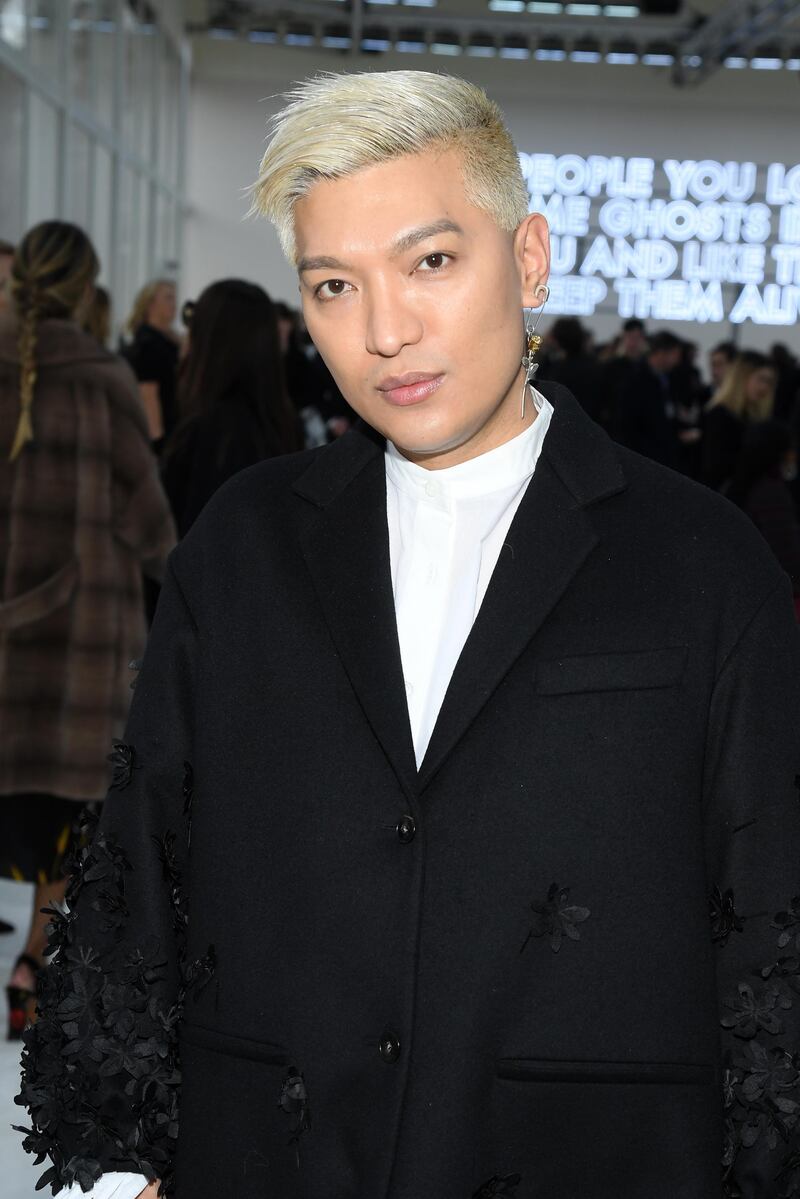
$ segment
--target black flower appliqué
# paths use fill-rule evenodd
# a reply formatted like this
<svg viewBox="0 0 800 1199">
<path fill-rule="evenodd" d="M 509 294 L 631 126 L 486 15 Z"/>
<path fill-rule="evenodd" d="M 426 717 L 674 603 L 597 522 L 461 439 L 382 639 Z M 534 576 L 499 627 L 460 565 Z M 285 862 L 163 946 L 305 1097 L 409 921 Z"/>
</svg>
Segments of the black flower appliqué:
<svg viewBox="0 0 800 1199">
<path fill-rule="evenodd" d="M 291 1066 L 282 1085 L 278 1106 L 285 1113 L 294 1118 L 294 1122 L 289 1139 L 289 1144 L 295 1147 L 297 1167 L 300 1167 L 300 1142 L 303 1135 L 310 1130 L 311 1125 L 307 1091 L 303 1075 L 295 1066 Z"/>
<path fill-rule="evenodd" d="M 780 933 L 778 940 L 778 949 L 784 949 L 789 948 L 800 954 L 800 896 L 796 896 L 791 901 L 787 910 L 776 914 L 772 923 L 772 927 L 777 928 Z"/>
<path fill-rule="evenodd" d="M 576 941 L 580 939 L 580 933 L 577 926 L 589 918 L 591 912 L 588 908 L 569 904 L 570 887 L 560 888 L 556 882 L 550 886 L 545 902 L 530 905 L 535 916 L 529 932 L 520 950 L 520 954 L 524 951 L 532 937 L 549 936 L 551 950 L 556 953 L 560 950 L 564 936 Z"/>
<path fill-rule="evenodd" d="M 748 983 L 739 983 L 737 998 L 726 1000 L 725 1005 L 730 1014 L 723 1017 L 721 1021 L 723 1027 L 731 1029 L 735 1036 L 745 1039 L 753 1038 L 760 1030 L 774 1035 L 783 1031 L 783 1026 L 779 1016 L 779 1011 L 791 1008 L 791 1002 L 774 986 L 762 990 L 757 994 Z"/>
<path fill-rule="evenodd" d="M 122 790 L 127 787 L 131 782 L 134 770 L 138 768 L 137 758 L 135 748 L 115 739 L 113 743 L 113 750 L 107 759 L 112 765 L 112 780 L 109 787 Z"/>
<path fill-rule="evenodd" d="M 504 1177 L 494 1176 L 486 1182 L 474 1192 L 472 1199 L 493 1199 L 504 1196 L 514 1196 L 522 1176 L 518 1174 L 513 1174 Z"/>
<path fill-rule="evenodd" d="M 743 931 L 744 923 L 744 918 L 739 916 L 735 910 L 733 890 L 729 888 L 723 894 L 716 885 L 709 898 L 709 904 L 712 932 L 712 941 L 721 945 L 726 945 L 731 933 L 735 931 L 739 932 Z"/>
</svg>

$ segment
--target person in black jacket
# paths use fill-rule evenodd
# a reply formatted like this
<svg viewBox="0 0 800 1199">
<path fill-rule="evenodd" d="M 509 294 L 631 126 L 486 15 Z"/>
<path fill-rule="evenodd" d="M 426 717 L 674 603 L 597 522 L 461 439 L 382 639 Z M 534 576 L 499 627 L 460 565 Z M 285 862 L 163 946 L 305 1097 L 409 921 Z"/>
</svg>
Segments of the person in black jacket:
<svg viewBox="0 0 800 1199">
<path fill-rule="evenodd" d="M 180 536 L 184 535 L 214 492 L 236 472 L 267 458 L 302 448 L 299 424 L 287 395 L 275 307 L 266 292 L 256 284 L 232 278 L 209 285 L 192 308 L 188 352 L 181 369 L 178 399 L 183 418 L 164 449 L 163 481 L 172 506 Z"/>
<path fill-rule="evenodd" d="M 159 451 L 177 424 L 176 386 L 179 355 L 179 345 L 174 329 L 177 307 L 175 283 L 168 279 L 155 279 L 146 284 L 137 295 L 125 328 L 130 339 L 120 345 L 120 353 L 130 364 L 138 381 L 155 449 Z"/>
<path fill-rule="evenodd" d="M 296 86 L 272 133 L 253 195 L 297 268 L 308 331 L 361 422 L 330 446 L 257 464 L 221 487 L 173 554 L 100 828 L 79 860 L 66 911 L 54 917 L 56 959 L 27 1045 L 21 1098 L 32 1114 L 27 1147 L 52 1159 L 51 1182 L 153 1196 L 158 1180 L 181 1199 L 620 1199 L 794 1199 L 800 1188 L 800 1027 L 799 900 L 800 644 L 788 581 L 750 520 L 725 499 L 611 440 L 558 383 L 533 387 L 537 314 L 546 300 L 550 250 L 544 217 L 531 212 L 517 153 L 497 106 L 468 81 L 429 72 L 324 75 Z"/>
<path fill-rule="evenodd" d="M 764 537 L 781 565 L 791 579 L 795 597 L 800 596 L 800 526 L 792 495 L 783 474 L 793 472 L 796 461 L 796 453 L 789 428 L 776 421 L 765 421 L 750 425 L 745 432 L 735 471 L 726 496 L 745 510 Z"/>
</svg>

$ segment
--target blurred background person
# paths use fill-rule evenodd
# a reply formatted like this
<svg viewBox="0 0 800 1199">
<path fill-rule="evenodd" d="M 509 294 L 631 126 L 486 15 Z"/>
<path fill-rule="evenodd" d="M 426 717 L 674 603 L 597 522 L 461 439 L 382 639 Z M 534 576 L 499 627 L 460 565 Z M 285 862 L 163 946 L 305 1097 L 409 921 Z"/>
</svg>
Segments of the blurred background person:
<svg viewBox="0 0 800 1199">
<path fill-rule="evenodd" d="M 710 383 L 710 390 L 708 398 L 721 387 L 727 373 L 737 356 L 736 344 L 731 341 L 724 341 L 719 343 L 710 351 L 708 356 Z"/>
<path fill-rule="evenodd" d="M 680 364 L 683 351 L 683 341 L 667 330 L 661 330 L 650 338 L 648 351 L 644 357 L 632 362 L 620 386 L 614 434 L 619 443 L 669 467 L 680 468 L 680 445 L 677 431 L 675 402 L 673 393 L 672 374 Z"/>
<path fill-rule="evenodd" d="M 174 527 L 160 482 L 133 376 L 122 360 L 106 351 L 79 326 L 91 301 L 99 261 L 87 236 L 76 226 L 52 220 L 36 226 L 22 239 L 13 261 L 10 285 L 13 311 L 0 316 L 0 485 L 0 727 L 0 875 L 35 883 L 34 913 L 26 946 L 9 979 L 9 1036 L 19 1037 L 30 1009 L 45 943 L 43 907 L 64 897 L 61 860 L 81 805 L 103 799 L 109 782 L 108 752 L 124 726 L 130 694 L 129 660 L 142 652 L 145 634 L 141 584 L 142 568 L 159 575 L 174 541 Z"/>
<path fill-rule="evenodd" d="M 185 534 L 215 490 L 236 472 L 263 459 L 303 448 L 302 426 L 287 392 L 277 310 L 265 291 L 255 284 L 230 278 L 210 285 L 201 295 L 191 311 L 187 353 L 181 367 L 178 396 L 181 421 L 164 449 L 163 477 L 181 537 Z"/>
<path fill-rule="evenodd" d="M 578 318 L 561 316 L 554 322 L 545 340 L 546 357 L 543 362 L 541 377 L 562 384 L 570 390 L 587 413 L 595 419 L 602 417 L 601 404 L 602 398 L 599 368 L 596 359 L 589 349 L 589 333 Z"/>
<path fill-rule="evenodd" d="M 774 405 L 775 419 L 790 425 L 798 433 L 798 405 L 800 401 L 800 363 L 790 348 L 781 343 L 774 343 L 771 348 L 769 356 L 776 373 L 776 387 Z"/>
<path fill-rule="evenodd" d="M 708 486 L 722 491 L 730 481 L 736 470 L 745 428 L 750 424 L 771 419 L 773 415 L 776 380 L 776 373 L 769 359 L 761 353 L 747 350 L 739 353 L 704 410 L 702 426 L 701 478 Z"/>
<path fill-rule="evenodd" d="M 604 364 L 601 376 L 602 398 L 598 420 L 614 438 L 619 439 L 620 426 L 624 419 L 622 411 L 631 378 L 649 348 L 644 322 L 637 318 L 630 318 L 624 322 L 618 335 L 602 355 Z"/>
<path fill-rule="evenodd" d="M 789 429 L 778 421 L 762 421 L 745 428 L 735 471 L 727 492 L 728 497 L 745 511 L 757 526 L 792 582 L 796 609 L 800 616 L 800 524 L 786 478 L 793 478 L 796 471 L 796 452 Z"/>
<path fill-rule="evenodd" d="M 138 293 L 125 326 L 128 339 L 121 345 L 120 352 L 130 364 L 140 385 L 140 393 L 147 416 L 151 439 L 156 449 L 160 449 L 178 423 L 176 396 L 177 374 L 179 355 L 179 339 L 174 329 L 177 313 L 177 299 L 176 286 L 172 280 L 162 278 L 149 281 Z"/>
<path fill-rule="evenodd" d="M 96 284 L 94 288 L 92 297 L 86 306 L 82 322 L 82 328 L 102 346 L 108 348 L 111 336 L 111 328 L 112 314 L 110 294 L 106 288 Z"/>
<path fill-rule="evenodd" d="M 0 239 L 0 312 L 6 311 L 9 307 L 10 303 L 8 284 L 14 253 L 14 245 L 8 241 Z"/>
</svg>

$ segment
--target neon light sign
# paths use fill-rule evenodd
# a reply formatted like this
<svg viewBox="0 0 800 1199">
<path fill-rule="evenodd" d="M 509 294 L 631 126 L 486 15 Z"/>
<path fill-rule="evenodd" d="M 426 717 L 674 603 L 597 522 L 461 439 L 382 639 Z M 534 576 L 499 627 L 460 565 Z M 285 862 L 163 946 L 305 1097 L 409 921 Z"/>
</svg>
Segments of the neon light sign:
<svg viewBox="0 0 800 1199">
<path fill-rule="evenodd" d="M 792 325 L 800 313 L 800 165 L 773 163 L 764 168 L 754 163 L 612 157 L 521 153 L 520 162 L 529 193 L 529 208 L 544 214 L 550 224 L 552 244 L 551 311 L 589 316 L 610 297 L 619 316 L 673 320 L 751 322 L 767 325 Z"/>
</svg>

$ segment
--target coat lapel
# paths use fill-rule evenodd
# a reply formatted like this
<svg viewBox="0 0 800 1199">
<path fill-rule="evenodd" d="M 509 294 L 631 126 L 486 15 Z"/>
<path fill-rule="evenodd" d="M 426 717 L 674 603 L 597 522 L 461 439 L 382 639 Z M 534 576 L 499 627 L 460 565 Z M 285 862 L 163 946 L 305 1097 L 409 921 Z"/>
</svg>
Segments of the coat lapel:
<svg viewBox="0 0 800 1199">
<path fill-rule="evenodd" d="M 514 519 L 477 618 L 458 661 L 419 774 L 419 790 L 426 787 L 550 613 L 599 540 L 587 510 L 589 504 L 625 489 L 625 480 L 611 442 L 562 388 L 544 386 L 555 410 L 538 465 Z"/>
<path fill-rule="evenodd" d="M 316 505 L 302 533 L 302 548 L 330 633 L 366 718 L 407 794 L 416 790 L 416 767 L 402 670 L 391 581 L 383 442 L 362 424 L 317 457 L 311 468 L 295 483 L 295 490 Z"/>
<path fill-rule="evenodd" d="M 407 794 L 425 789 L 547 617 L 599 540 L 587 508 L 625 489 L 626 483 L 613 445 L 563 388 L 546 384 L 542 387 L 555 409 L 536 471 L 516 514 L 477 619 L 460 656 L 421 768 L 417 774 L 404 685 L 391 581 L 383 440 L 363 423 L 317 457 L 307 472 L 295 483 L 295 491 L 314 505 L 301 537 L 303 550 L 331 635 L 367 719 Z"/>
</svg>

